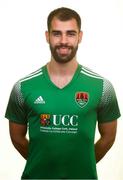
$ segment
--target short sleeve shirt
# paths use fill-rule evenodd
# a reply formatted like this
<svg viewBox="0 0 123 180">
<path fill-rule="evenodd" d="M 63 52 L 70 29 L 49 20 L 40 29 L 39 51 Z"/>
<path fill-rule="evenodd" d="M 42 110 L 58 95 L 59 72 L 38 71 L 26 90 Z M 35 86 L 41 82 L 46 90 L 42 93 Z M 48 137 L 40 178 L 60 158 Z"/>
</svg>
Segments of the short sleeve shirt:
<svg viewBox="0 0 123 180">
<path fill-rule="evenodd" d="M 96 164 L 94 146 L 94 142 L 96 123 L 104 123 L 113 121 L 120 117 L 120 113 L 116 96 L 113 86 L 108 80 L 93 72 L 85 67 L 79 65 L 71 81 L 66 86 L 61 89 L 56 86 L 50 79 L 46 66 L 18 81 L 14 86 L 11 93 L 5 116 L 12 122 L 20 124 L 28 125 L 29 129 L 29 152 L 26 165 L 22 175 L 22 179 L 97 179 Z"/>
</svg>

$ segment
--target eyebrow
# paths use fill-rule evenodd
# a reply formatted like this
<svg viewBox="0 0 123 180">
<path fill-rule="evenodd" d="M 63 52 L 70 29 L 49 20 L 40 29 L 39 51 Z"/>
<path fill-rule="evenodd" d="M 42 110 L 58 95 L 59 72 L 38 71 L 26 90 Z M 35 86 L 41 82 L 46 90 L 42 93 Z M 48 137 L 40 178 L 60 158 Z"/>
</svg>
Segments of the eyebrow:
<svg viewBox="0 0 123 180">
<path fill-rule="evenodd" d="M 73 30 L 68 30 L 65 32 L 70 33 L 75 33 L 76 35 L 77 31 Z M 53 30 L 50 32 L 55 33 L 59 33 L 57 32 L 61 33 L 61 31 L 59 30 Z"/>
<path fill-rule="evenodd" d="M 73 30 L 68 30 L 67 33 L 75 33 L 76 35 L 77 31 Z"/>
</svg>

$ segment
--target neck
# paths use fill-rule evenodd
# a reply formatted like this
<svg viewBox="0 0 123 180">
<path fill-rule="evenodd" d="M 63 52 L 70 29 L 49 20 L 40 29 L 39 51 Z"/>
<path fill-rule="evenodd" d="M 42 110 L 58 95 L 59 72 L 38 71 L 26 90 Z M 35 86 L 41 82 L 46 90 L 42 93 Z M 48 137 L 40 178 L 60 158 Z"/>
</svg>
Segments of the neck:
<svg viewBox="0 0 123 180">
<path fill-rule="evenodd" d="M 70 61 L 70 62 L 63 64 L 61 64 L 52 59 L 47 65 L 47 68 L 50 75 L 58 75 L 63 77 L 64 76 L 69 75 L 73 75 L 76 70 L 78 66 L 78 63 L 75 59 Z"/>
</svg>

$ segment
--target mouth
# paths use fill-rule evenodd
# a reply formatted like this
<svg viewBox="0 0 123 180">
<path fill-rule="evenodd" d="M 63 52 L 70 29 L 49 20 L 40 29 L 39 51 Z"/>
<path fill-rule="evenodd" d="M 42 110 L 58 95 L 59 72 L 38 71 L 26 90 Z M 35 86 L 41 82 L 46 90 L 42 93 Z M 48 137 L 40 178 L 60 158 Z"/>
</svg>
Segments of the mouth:
<svg viewBox="0 0 123 180">
<path fill-rule="evenodd" d="M 58 53 L 62 55 L 66 55 L 70 53 L 71 48 L 69 47 L 57 47 L 57 49 L 56 49 Z"/>
</svg>

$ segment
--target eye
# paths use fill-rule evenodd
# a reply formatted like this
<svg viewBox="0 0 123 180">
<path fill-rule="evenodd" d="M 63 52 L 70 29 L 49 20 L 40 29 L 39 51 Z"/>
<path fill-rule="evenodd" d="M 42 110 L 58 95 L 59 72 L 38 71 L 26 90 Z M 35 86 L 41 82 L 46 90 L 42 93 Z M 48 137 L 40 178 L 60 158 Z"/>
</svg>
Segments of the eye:
<svg viewBox="0 0 123 180">
<path fill-rule="evenodd" d="M 67 34 L 69 36 L 76 36 L 76 32 L 72 31 L 68 31 Z"/>
<path fill-rule="evenodd" d="M 59 37 L 61 34 L 62 33 L 58 31 L 54 31 L 52 32 L 53 36 Z"/>
</svg>

